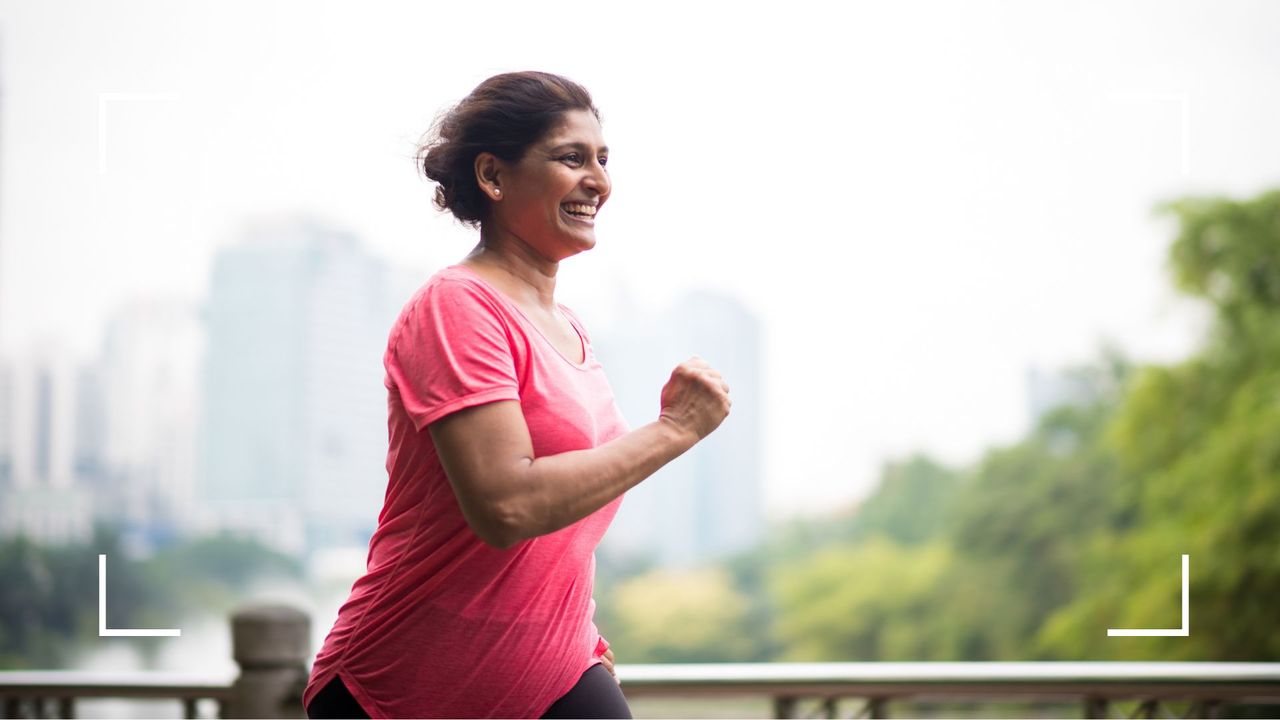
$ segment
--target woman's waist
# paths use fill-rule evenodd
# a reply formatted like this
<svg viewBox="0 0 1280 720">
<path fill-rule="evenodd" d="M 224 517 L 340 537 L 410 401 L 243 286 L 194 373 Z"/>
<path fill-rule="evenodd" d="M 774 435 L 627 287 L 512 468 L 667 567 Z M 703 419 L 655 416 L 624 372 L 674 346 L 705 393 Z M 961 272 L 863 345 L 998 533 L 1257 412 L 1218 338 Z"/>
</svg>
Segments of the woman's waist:
<svg viewBox="0 0 1280 720">
<path fill-rule="evenodd" d="M 584 601 L 545 607 L 535 603 L 515 612 L 510 604 L 486 605 L 475 603 L 454 609 L 437 603 L 406 604 L 382 613 L 371 613 L 359 629 L 343 638 L 342 665 L 356 672 L 401 668 L 410 674 L 433 658 L 451 667 L 503 662 L 526 666 L 521 672 L 529 672 L 541 663 L 559 663 L 574 659 L 589 659 L 598 646 L 599 634 L 592 617 L 594 605 L 588 596 Z"/>
</svg>

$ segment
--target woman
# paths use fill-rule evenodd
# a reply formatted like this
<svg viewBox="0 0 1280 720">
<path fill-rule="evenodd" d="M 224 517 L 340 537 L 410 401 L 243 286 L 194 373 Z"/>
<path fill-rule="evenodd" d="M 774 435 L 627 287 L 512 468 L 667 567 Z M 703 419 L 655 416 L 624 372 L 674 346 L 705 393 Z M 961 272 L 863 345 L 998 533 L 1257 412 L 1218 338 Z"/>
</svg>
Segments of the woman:
<svg viewBox="0 0 1280 720">
<path fill-rule="evenodd" d="M 437 184 L 435 204 L 481 232 L 478 246 L 459 263 L 437 272 L 415 293 L 392 328 L 384 358 L 389 411 L 388 490 L 369 549 L 367 573 L 357 581 L 315 661 L 303 701 L 311 717 L 631 717 L 613 674 L 613 654 L 593 623 L 594 550 L 617 510 L 624 493 L 718 428 L 730 409 L 729 389 L 718 372 L 696 356 L 677 367 L 660 393 L 660 413 L 654 421 L 630 431 L 618 408 L 585 328 L 573 312 L 553 299 L 559 261 L 595 246 L 594 219 L 612 192 L 599 116 L 585 88 L 553 74 L 526 72 L 492 76 L 438 121 L 417 155 L 425 174 Z"/>
</svg>

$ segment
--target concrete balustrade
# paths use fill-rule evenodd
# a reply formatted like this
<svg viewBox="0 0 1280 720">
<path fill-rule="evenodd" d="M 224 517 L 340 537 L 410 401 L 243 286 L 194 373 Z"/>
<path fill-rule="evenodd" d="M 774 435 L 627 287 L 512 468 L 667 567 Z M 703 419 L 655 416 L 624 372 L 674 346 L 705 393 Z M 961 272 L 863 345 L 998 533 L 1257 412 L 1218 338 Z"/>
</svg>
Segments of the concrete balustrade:
<svg viewBox="0 0 1280 720">
<path fill-rule="evenodd" d="M 753 698 L 771 702 L 774 717 L 888 717 L 908 701 L 1020 703 L 1035 701 L 1075 704 L 1076 710 L 1063 716 L 1110 717 L 1121 704 L 1137 704 L 1134 716 L 1168 715 L 1170 707 L 1187 717 L 1215 717 L 1238 710 L 1258 716 L 1261 707 L 1280 708 L 1280 663 L 1164 662 L 853 662 L 845 663 L 736 663 L 652 665 L 624 664 L 616 668 L 628 698 Z M 134 698 L 179 700 L 185 717 L 196 718 L 202 704 L 216 703 L 219 718 L 305 718 L 301 698 L 309 674 L 310 618 L 302 611 L 278 604 L 239 608 L 231 617 L 233 655 L 240 668 L 234 680 L 158 672 L 116 674 L 72 671 L 0 672 L 0 712 L 5 717 L 75 717 L 77 700 L 88 698 Z"/>
<path fill-rule="evenodd" d="M 231 696 L 222 714 L 228 718 L 304 718 L 305 714 L 301 697 L 310 672 L 306 662 L 310 654 L 310 618 L 302 611 L 284 605 L 264 605 L 243 608 L 233 613 L 231 620 L 233 656 L 240 667 L 240 674 L 231 687 Z"/>
</svg>

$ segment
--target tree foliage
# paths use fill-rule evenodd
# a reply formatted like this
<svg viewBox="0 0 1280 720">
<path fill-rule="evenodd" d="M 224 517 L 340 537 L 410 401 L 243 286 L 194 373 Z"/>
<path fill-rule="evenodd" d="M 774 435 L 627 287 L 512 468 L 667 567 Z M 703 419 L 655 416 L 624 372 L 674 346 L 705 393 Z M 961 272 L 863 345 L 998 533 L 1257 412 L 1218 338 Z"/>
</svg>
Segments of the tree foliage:
<svg viewBox="0 0 1280 720">
<path fill-rule="evenodd" d="M 735 586 L 729 573 L 718 567 L 687 570 L 654 570 L 625 581 L 611 590 L 612 616 L 617 623 L 602 623 L 601 630 L 628 662 L 690 662 L 741 661 L 749 659 L 752 653 L 752 637 L 742 632 L 748 612 L 748 601 Z"/>
<path fill-rule="evenodd" d="M 168 547 L 141 561 L 127 560 L 116 529 L 100 524 L 88 542 L 41 546 L 20 535 L 0 543 L 0 669 L 54 669 L 66 667 L 79 647 L 98 639 L 98 554 L 108 555 L 106 626 L 115 628 L 176 626 L 183 618 L 200 612 L 227 613 L 243 595 L 247 583 L 260 577 L 300 577 L 298 562 L 246 540 L 225 536 L 194 539 Z M 145 654 L 155 649 L 155 641 L 143 637 L 135 642 Z"/>
<path fill-rule="evenodd" d="M 1214 320 L 1200 348 L 1178 364 L 1135 366 L 1116 347 L 1103 347 L 1096 362 L 1070 370 L 1081 392 L 1045 417 L 1020 441 L 991 449 L 972 467 L 950 469 L 919 454 L 885 466 L 877 491 L 857 508 L 776 527 L 765 544 L 726 564 L 750 609 L 736 632 L 756 638 L 764 660 L 1276 660 L 1280 653 L 1280 450 L 1280 190 L 1247 201 L 1189 197 L 1160 207 L 1179 224 L 1169 256 L 1174 285 L 1211 306 Z M 1181 554 L 1190 555 L 1191 631 L 1189 637 L 1108 637 L 1108 628 L 1178 628 L 1181 621 Z M 669 585 L 667 603 L 682 591 Z M 644 603 L 632 606 L 638 623 Z"/>
<path fill-rule="evenodd" d="M 1211 198 L 1186 199 L 1165 205 L 1162 211 L 1176 215 L 1181 230 L 1171 249 L 1171 266 L 1179 288 L 1212 304 L 1216 317 L 1205 346 L 1194 356 L 1172 367 L 1144 367 L 1115 415 L 1106 441 L 1121 470 L 1117 479 L 1136 519 L 1132 525 L 1117 528 L 1096 542 L 1081 572 L 1117 588 L 1081 597 L 1057 615 L 1040 640 L 1058 652 L 1117 658 L 1224 660 L 1274 660 L 1280 656 L 1280 615 L 1274 609 L 1280 591 L 1280 191 L 1246 201 Z M 1109 618 L 1111 627 L 1178 627 L 1181 621 L 1179 560 L 1182 553 L 1190 555 L 1191 634 L 1186 638 L 1110 638 L 1108 643 L 1084 633 L 1100 616 Z"/>
</svg>

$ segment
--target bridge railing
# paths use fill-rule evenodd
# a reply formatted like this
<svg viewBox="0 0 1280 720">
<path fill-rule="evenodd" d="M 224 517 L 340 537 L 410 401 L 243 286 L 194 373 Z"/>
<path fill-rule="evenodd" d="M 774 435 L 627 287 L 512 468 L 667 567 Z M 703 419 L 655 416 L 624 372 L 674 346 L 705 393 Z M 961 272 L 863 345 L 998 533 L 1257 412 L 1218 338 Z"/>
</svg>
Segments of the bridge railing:
<svg viewBox="0 0 1280 720">
<path fill-rule="evenodd" d="M 618 665 L 617 671 L 627 698 L 670 697 L 703 698 L 753 697 L 770 700 L 775 718 L 808 717 L 890 717 L 890 701 L 1079 703 L 1082 718 L 1112 718 L 1119 702 L 1136 705 L 1133 717 L 1165 717 L 1176 704 L 1185 717 L 1217 717 L 1230 705 L 1280 703 L 1280 663 L 1152 662 L 854 662 L 850 663 L 785 663 Z"/>
<path fill-rule="evenodd" d="M 103 698 L 164 699 L 180 701 L 185 718 L 200 718 L 200 706 L 213 704 L 215 717 L 236 718 L 277 718 L 304 717 L 301 698 L 309 672 L 306 662 L 309 656 L 310 624 L 307 614 L 288 606 L 253 606 L 234 612 L 231 618 L 233 656 L 240 669 L 238 675 L 226 679 L 157 672 L 120 674 L 74 671 L 32 671 L 0 672 L 0 710 L 5 718 L 75 718 L 78 700 Z"/>
<path fill-rule="evenodd" d="M 1174 710 L 1186 717 L 1217 717 L 1234 705 L 1274 704 L 1280 717 L 1280 663 L 1146 662 L 858 662 L 846 663 L 618 664 L 617 671 L 627 698 L 756 699 L 768 702 L 775 717 L 890 717 L 891 702 L 1015 702 L 1078 703 L 1083 718 L 1112 718 L 1121 703 L 1132 706 L 1132 717 L 1164 717 Z M 0 709 L 5 717 L 76 717 L 78 700 L 93 698 L 167 699 L 180 701 L 184 717 L 265 718 L 305 717 L 300 699 L 308 674 L 310 621 L 304 613 L 285 606 L 247 608 L 232 615 L 233 655 L 240 668 L 238 676 L 215 678 L 163 673 L 106 674 L 74 671 L 0 672 Z"/>
</svg>

